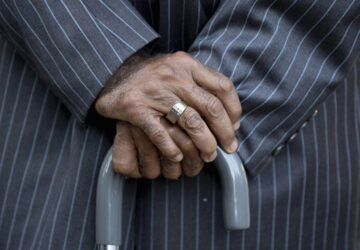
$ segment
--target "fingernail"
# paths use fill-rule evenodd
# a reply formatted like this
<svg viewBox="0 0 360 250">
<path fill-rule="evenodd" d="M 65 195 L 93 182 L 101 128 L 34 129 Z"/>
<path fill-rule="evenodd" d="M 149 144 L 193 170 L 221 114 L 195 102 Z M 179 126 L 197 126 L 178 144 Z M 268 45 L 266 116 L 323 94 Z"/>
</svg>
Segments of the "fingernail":
<svg viewBox="0 0 360 250">
<path fill-rule="evenodd" d="M 202 154 L 202 159 L 205 160 L 203 161 L 208 163 L 213 161 L 213 159 L 214 161 L 217 155 L 217 153 L 215 150 L 210 156 L 208 155 Z"/>
<path fill-rule="evenodd" d="M 229 152 L 227 153 L 232 153 L 236 151 L 238 146 L 238 143 L 236 139 L 231 143 L 231 144 L 227 151 Z"/>
<path fill-rule="evenodd" d="M 174 158 L 175 162 L 181 162 L 183 158 L 183 156 L 184 155 L 180 154 L 178 155 Z"/>
<path fill-rule="evenodd" d="M 236 130 L 238 130 L 240 127 L 240 120 L 238 121 L 233 125 L 233 129 Z"/>
<path fill-rule="evenodd" d="M 217 156 L 217 152 L 215 151 L 210 155 L 209 160 L 211 162 L 215 160 Z"/>
</svg>

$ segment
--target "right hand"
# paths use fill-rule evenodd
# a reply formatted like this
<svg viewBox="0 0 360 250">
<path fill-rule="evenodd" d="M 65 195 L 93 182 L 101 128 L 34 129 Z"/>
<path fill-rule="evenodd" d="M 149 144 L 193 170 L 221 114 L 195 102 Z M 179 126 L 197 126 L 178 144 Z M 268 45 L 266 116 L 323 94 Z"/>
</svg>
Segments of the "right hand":
<svg viewBox="0 0 360 250">
<path fill-rule="evenodd" d="M 233 83 L 225 76 L 205 66 L 185 52 L 176 52 L 178 53 L 160 55 L 139 61 L 120 68 L 127 69 L 126 76 L 118 80 L 116 74 L 100 95 L 95 104 L 96 110 L 103 116 L 127 122 L 141 129 L 161 153 L 165 157 L 173 162 L 180 162 L 183 158 L 183 153 L 171 137 L 169 133 L 161 123 L 161 117 L 168 113 L 172 106 L 177 102 L 181 100 L 189 106 L 181 116 L 177 123 L 187 134 L 198 150 L 202 159 L 207 162 L 214 160 L 216 156 L 216 138 L 226 152 L 234 152 L 237 147 L 237 141 L 234 132 L 240 125 L 241 105 Z"/>
</svg>

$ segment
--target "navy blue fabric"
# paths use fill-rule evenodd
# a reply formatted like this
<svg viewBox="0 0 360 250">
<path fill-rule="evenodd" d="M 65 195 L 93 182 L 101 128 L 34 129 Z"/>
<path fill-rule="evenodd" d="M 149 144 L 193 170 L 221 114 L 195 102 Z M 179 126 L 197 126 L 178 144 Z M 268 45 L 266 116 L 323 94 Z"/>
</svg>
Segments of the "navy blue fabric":
<svg viewBox="0 0 360 250">
<path fill-rule="evenodd" d="M 1 0 L 0 6 L 0 249 L 95 249 L 95 198 L 96 180 L 100 164 L 111 143 L 114 133 L 112 122 L 93 115 L 90 107 L 107 80 L 130 55 L 154 41 L 154 53 L 186 50 L 203 63 L 225 74 L 233 80 L 243 106 L 241 126 L 237 133 L 239 144 L 238 152 L 245 165 L 249 178 L 251 217 L 250 230 L 227 232 L 223 226 L 220 185 L 216 171 L 210 163 L 196 178 L 181 177 L 177 182 L 160 178 L 153 180 L 127 181 L 124 208 L 124 249 L 246 249 L 315 249 L 360 249 L 360 65 L 359 59 L 360 5 L 359 0 L 266 0 L 262 1 L 236 0 L 191 0 L 77 1 L 63 0 L 59 1 Z"/>
</svg>

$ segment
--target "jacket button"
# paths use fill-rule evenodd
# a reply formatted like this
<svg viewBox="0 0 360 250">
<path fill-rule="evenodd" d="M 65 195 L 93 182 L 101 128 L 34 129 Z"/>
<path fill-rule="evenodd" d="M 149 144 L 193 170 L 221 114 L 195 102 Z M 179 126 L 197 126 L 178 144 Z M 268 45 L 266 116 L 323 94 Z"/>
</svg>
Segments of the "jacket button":
<svg viewBox="0 0 360 250">
<path fill-rule="evenodd" d="M 298 133 L 297 132 L 293 134 L 292 134 L 288 140 L 288 142 L 290 142 L 294 140 Z"/>
<path fill-rule="evenodd" d="M 284 147 L 286 145 L 282 144 L 280 145 L 274 150 L 272 154 L 273 156 L 277 156 Z"/>
<path fill-rule="evenodd" d="M 313 113 L 311 118 L 313 118 L 318 114 L 318 110 L 315 110 L 314 113 Z"/>
<path fill-rule="evenodd" d="M 300 129 L 302 129 L 307 126 L 308 122 L 306 121 L 301 125 Z"/>
</svg>

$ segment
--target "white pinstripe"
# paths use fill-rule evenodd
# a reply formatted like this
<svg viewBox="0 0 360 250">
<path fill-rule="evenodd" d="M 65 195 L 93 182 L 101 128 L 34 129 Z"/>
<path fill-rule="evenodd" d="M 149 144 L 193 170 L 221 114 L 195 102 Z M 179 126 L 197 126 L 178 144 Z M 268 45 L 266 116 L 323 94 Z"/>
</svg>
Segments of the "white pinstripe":
<svg viewBox="0 0 360 250">
<path fill-rule="evenodd" d="M 44 219 L 45 213 L 47 211 L 50 198 L 52 192 L 54 188 L 55 180 L 57 178 L 58 170 L 59 172 L 60 163 L 63 158 L 63 156 L 67 140 L 70 133 L 71 122 L 68 122 L 65 132 L 64 138 L 59 152 L 59 155 L 56 162 L 54 172 L 51 178 L 50 184 L 44 203 L 40 216 L 40 218 L 38 222 L 38 225 L 30 246 L 30 250 L 34 249 L 36 242 L 39 233 Z M 24 227 L 25 230 L 22 233 L 21 239 L 20 242 L 19 249 L 22 249 L 23 242 L 25 238 L 26 228 L 28 227 Z M 55 216 L 57 213 L 56 211 Z"/>
<path fill-rule="evenodd" d="M 70 16 L 73 21 L 84 37 L 95 53 L 96 55 L 103 64 L 106 69 L 107 70 L 109 74 L 111 74 L 113 73 L 105 62 L 104 60 L 100 55 L 98 51 L 93 44 L 89 39 L 80 26 L 65 3 L 64 0 L 59 1 L 62 3 L 67 12 Z"/>
<path fill-rule="evenodd" d="M 4 111 L 5 103 L 9 87 L 10 83 L 10 79 L 12 75 L 13 72 L 13 68 L 15 59 L 15 54 L 16 54 L 15 50 L 14 50 L 11 57 L 11 61 L 9 66 L 9 70 L 8 71 L 5 85 L 5 89 L 2 99 L 0 113 L 0 121 L 2 121 L 3 111 Z M 0 171 L 1 169 L 2 163 L 1 165 L 0 163 Z"/>
<path fill-rule="evenodd" d="M 215 14 L 215 16 L 211 19 L 209 27 L 207 31 L 207 33 L 205 37 L 201 40 L 200 41 L 198 44 L 197 48 L 198 49 L 194 50 L 198 52 L 193 56 L 196 58 L 198 58 L 199 55 L 201 50 L 201 44 L 208 39 L 211 29 L 217 18 L 221 12 L 222 8 L 223 9 L 225 5 L 224 3 L 220 8 Z M 191 47 L 190 50 L 191 52 Z"/>
<path fill-rule="evenodd" d="M 78 250 L 84 249 L 82 247 L 84 235 L 86 228 L 85 228 L 87 220 L 88 220 L 88 214 L 89 212 L 91 199 L 96 191 L 95 192 L 96 187 L 95 182 L 96 184 L 96 179 L 97 175 L 96 174 L 98 169 L 97 166 L 99 166 L 100 162 L 100 154 L 102 147 L 103 149 L 104 132 L 102 132 L 99 140 L 98 147 L 95 160 L 94 163 L 91 181 L 90 187 L 89 189 L 90 191 L 88 195 L 83 221 L 82 223 L 80 236 L 79 241 L 79 245 Z"/>
<path fill-rule="evenodd" d="M 27 0 L 29 4 L 30 4 L 34 11 L 37 15 L 47 35 L 50 40 L 52 45 L 55 47 L 59 54 L 74 74 L 76 77 L 88 92 L 92 95 L 93 95 L 92 91 L 89 89 L 80 77 L 76 71 L 72 66 L 65 56 L 61 51 L 54 40 L 52 36 L 48 30 L 46 25 L 43 19 L 36 8 L 31 1 Z M 47 48 L 47 50 L 50 55 L 50 52 Z M 37 38 L 38 36 L 38 34 L 36 34 Z M 33 31 L 34 33 L 35 34 L 35 31 Z"/>
<path fill-rule="evenodd" d="M 357 41 L 360 34 L 360 30 L 356 36 L 351 47 L 351 51 L 349 53 L 343 61 L 337 68 L 334 72 L 329 82 L 330 83 L 328 87 L 329 87 L 332 82 L 340 69 L 349 58 L 355 46 Z M 315 99 L 312 106 L 309 107 L 303 114 L 300 118 L 299 120 L 302 120 L 309 112 L 317 102 L 322 95 L 326 88 L 323 88 L 319 94 Z M 296 107 L 285 119 L 286 120 L 295 112 L 296 112 L 298 108 L 299 110 L 301 105 L 305 100 L 309 94 L 311 89 L 311 88 L 305 93 L 305 94 L 298 105 Z M 316 78 L 313 82 L 312 87 L 314 87 L 316 81 L 319 76 L 321 71 L 320 70 Z M 283 134 L 279 141 L 282 141 L 287 134 Z M 351 23 L 346 30 L 346 34 L 348 32 L 350 27 L 353 23 Z M 332 51 L 332 53 L 337 50 L 340 45 L 340 44 Z M 292 124 L 294 125 L 289 129 L 289 131 L 293 131 L 292 130 L 296 124 Z M 358 15 L 353 21 L 354 22 L 358 17 L 359 19 L 360 15 Z M 275 129 L 279 127 L 281 124 L 280 122 Z M 332 54 L 331 54 L 327 57 L 330 57 Z M 342 38 L 342 40 L 340 43 L 344 40 Z M 270 133 L 268 135 L 272 133 L 270 131 Z M 263 142 L 264 141 L 260 142 L 263 143 Z"/>
<path fill-rule="evenodd" d="M 359 65 L 357 63 L 354 68 L 354 74 L 355 88 L 354 99 L 355 121 L 355 125 L 356 143 L 358 155 L 358 166 L 360 166 L 360 132 L 359 128 L 360 118 L 360 110 L 357 104 L 359 103 L 359 92 L 358 85 L 359 81 L 358 72 Z M 355 221 L 357 221 L 357 223 L 355 223 L 355 227 L 356 227 L 354 231 L 356 233 L 353 235 L 359 235 L 360 217 L 360 213 L 357 213 L 356 216 Z M 359 211 L 360 207 L 360 181 L 358 181 L 357 187 L 357 193 L 358 201 L 356 205 L 356 211 Z M 360 179 L 360 169 L 358 169 L 358 180 Z M 358 242 L 358 247 L 360 247 L 360 242 Z"/>
<path fill-rule="evenodd" d="M 127 4 L 128 3 L 123 1 L 125 0 L 120 0 L 120 1 L 138 21 L 146 27 L 148 27 L 148 25 L 147 24 L 143 22 L 143 20 L 139 18 L 139 16 L 132 11 Z M 153 30 L 148 28 L 150 32 L 154 35 L 157 35 Z M 149 4 L 150 9 L 151 8 L 151 4 Z M 151 13 L 152 15 L 152 11 L 150 11 Z"/>
<path fill-rule="evenodd" d="M 210 54 L 209 54 L 207 59 L 205 60 L 204 64 L 208 64 L 209 61 L 212 56 L 214 46 L 216 43 L 218 41 L 224 36 L 231 22 L 231 20 L 235 11 L 236 10 L 238 5 L 240 1 L 241 0 L 237 0 L 228 19 L 227 24 L 225 28 L 219 36 L 211 43 L 210 50 Z M 254 7 L 257 2 L 258 1 L 255 1 L 250 9 L 244 25 L 243 26 L 242 30 L 240 32 L 241 34 L 244 29 L 249 16 L 251 13 Z"/>
<path fill-rule="evenodd" d="M 307 173 L 307 156 L 305 146 L 306 145 L 305 141 L 304 134 L 303 130 L 300 130 L 301 143 L 302 147 L 302 151 L 303 169 L 303 175 L 304 173 L 303 180 L 303 184 L 301 196 L 301 207 L 300 218 L 299 235 L 298 250 L 301 250 L 302 248 L 303 229 L 304 217 L 304 208 L 306 191 Z"/>
<path fill-rule="evenodd" d="M 199 33 L 200 17 L 201 5 L 200 0 L 198 0 L 197 3 L 198 8 L 196 9 L 198 10 L 197 15 L 196 29 L 195 33 L 197 34 Z"/>
<path fill-rule="evenodd" d="M 273 40 L 280 30 L 279 29 L 281 23 L 287 12 L 296 4 L 297 0 L 292 3 L 292 4 L 288 6 L 286 10 L 282 13 L 277 22 L 275 30 L 272 35 L 271 37 L 264 47 L 264 48 L 259 55 L 248 71 L 247 75 L 245 77 L 239 84 L 237 88 L 238 89 L 250 76 L 254 68 L 257 63 L 262 57 L 271 44 L 272 44 Z M 288 42 L 288 40 L 290 36 L 293 32 L 297 24 L 304 18 L 307 13 L 309 13 L 318 1 L 319 0 L 315 0 L 306 10 L 296 21 L 291 27 L 289 32 L 288 33 L 281 51 L 280 52 L 278 56 L 274 61 L 275 62 L 276 62 L 282 53 L 282 52 L 285 48 Z M 259 82 L 262 83 L 262 82 L 266 76 L 268 74 L 275 64 L 274 62 L 270 67 L 267 72 L 264 76 L 262 81 Z M 237 71 L 235 66 L 231 75 L 231 78 L 233 78 L 233 73 Z M 238 65 L 238 62 L 241 57 L 240 56 L 236 63 L 236 67 Z M 248 96 L 244 98 L 243 103 L 249 96 L 248 94 Z"/>
<path fill-rule="evenodd" d="M 340 164 L 338 142 L 338 112 L 337 107 L 338 109 L 337 102 L 337 96 L 336 92 L 334 92 L 333 96 L 334 108 L 335 106 L 334 113 L 334 121 L 333 121 L 335 128 L 334 127 L 335 136 L 334 134 L 335 144 L 335 156 L 336 174 L 337 180 L 336 184 L 337 188 L 337 207 L 336 211 L 335 228 L 334 238 L 333 249 L 337 249 L 337 239 L 339 227 L 340 212 L 341 204 L 341 186 L 342 184 L 340 176 L 341 175 L 340 170 Z"/>
<path fill-rule="evenodd" d="M 53 139 L 54 131 L 58 118 L 60 107 L 60 102 L 58 102 L 58 103 L 53 120 L 49 137 L 40 167 L 36 179 L 36 183 L 31 199 L 30 205 L 30 209 L 28 210 L 25 222 L 26 225 L 28 222 L 29 218 L 35 197 L 39 184 L 40 178 L 46 162 L 49 152 L 50 147 Z M 19 193 L 17 194 L 17 198 L 16 203 L 11 222 L 11 224 L 7 241 L 6 248 L 7 249 L 9 249 L 13 231 L 19 206 L 19 203 L 21 199 L 23 191 L 23 184 L 25 179 L 29 164 L 25 167 L 25 172 L 19 189 Z M 31 159 L 32 161 L 32 156 Z"/>
<path fill-rule="evenodd" d="M 24 180 L 26 176 L 29 169 L 29 166 L 32 159 L 39 133 L 39 130 L 42 118 L 44 114 L 45 106 L 46 101 L 47 103 L 49 93 L 48 89 L 47 89 L 42 105 L 42 106 L 34 135 L 34 139 L 32 145 L 31 144 L 30 154 L 28 157 L 27 163 L 24 169 L 24 173 L 21 180 L 20 189 L 21 190 L 24 184 Z M 13 177 L 15 166 L 15 164 L 17 160 L 17 156 L 19 152 L 20 143 L 21 139 L 17 145 L 17 148 L 14 154 L 14 156 L 10 169 L 9 181 L 8 181 L 5 192 L 5 196 L 1 210 L 0 217 L 0 226 L 2 225 L 5 208 L 5 205 L 7 201 L 11 184 L 14 179 Z"/>
<path fill-rule="evenodd" d="M 245 250 L 245 246 L 246 236 L 246 231 L 244 230 L 242 231 L 241 232 L 241 250 Z"/>
<path fill-rule="evenodd" d="M 242 122 L 244 120 L 255 111 L 259 109 L 267 103 L 270 99 L 277 91 L 281 86 L 284 81 L 292 68 L 293 65 L 305 40 L 310 34 L 330 12 L 334 6 L 337 0 L 334 0 L 330 6 L 317 22 L 311 27 L 303 37 L 297 48 L 295 53 L 291 60 L 291 62 L 285 73 L 282 77 L 277 86 L 267 98 L 266 100 L 259 105 L 248 112 L 241 118 Z M 332 27 L 332 28 L 313 49 L 311 53 L 307 58 L 307 61 L 304 68 L 303 67 L 302 73 L 295 85 L 291 93 L 287 98 L 278 108 L 271 112 L 260 121 L 257 126 L 264 120 L 274 112 L 287 103 L 291 96 L 293 92 L 297 87 L 312 57 L 317 49 L 322 43 L 335 29 L 338 24 L 340 24 L 339 20 L 336 25 Z M 284 53 L 291 34 L 297 24 L 307 13 L 306 11 L 297 21 L 292 27 L 291 32 L 289 32 L 284 45 L 282 49 L 272 65 L 262 79 L 259 84 L 257 84 L 255 88 L 250 92 L 242 102 L 245 103 L 260 87 L 264 82 L 267 76 L 275 66 L 283 53 Z M 309 11 L 314 6 L 316 2 L 315 2 L 306 10 Z M 250 132 L 252 134 L 255 129 Z"/>
<path fill-rule="evenodd" d="M 129 48 L 134 52 L 136 52 L 136 49 L 123 39 L 108 27 L 101 21 L 99 20 L 97 21 L 107 30 L 113 35 L 117 38 Z"/>
<path fill-rule="evenodd" d="M 2 45 L 3 45 L 1 52 L 0 68 L 0 73 L 4 72 L 3 71 L 3 69 L 6 53 L 5 55 L 6 48 L 7 50 L 8 42 L 6 41 L 4 41 Z"/>
<path fill-rule="evenodd" d="M 118 53 L 114 48 L 107 37 L 105 35 L 102 30 L 94 19 L 94 18 L 91 14 L 88 9 L 81 0 L 79 1 L 82 6 L 94 24 L 97 29 L 101 34 L 104 39 L 118 59 L 120 63 L 123 62 L 123 61 Z"/>
<path fill-rule="evenodd" d="M 150 215 L 150 250 L 153 250 L 154 248 L 154 183 L 152 180 L 151 185 L 151 193 L 150 210 L 151 214 Z"/>
<path fill-rule="evenodd" d="M 316 122 L 316 116 L 312 121 L 313 135 L 314 141 L 315 161 L 315 182 L 314 201 L 314 215 L 312 229 L 312 237 L 311 250 L 315 250 L 315 244 L 316 238 L 315 240 L 316 231 L 318 207 L 318 197 L 319 169 L 319 160 L 318 141 L 316 127 L 317 127 Z"/>
<path fill-rule="evenodd" d="M 215 236 L 216 238 L 215 229 L 215 222 L 216 200 L 216 185 L 215 178 L 215 174 L 214 172 L 211 176 L 211 189 L 212 194 L 211 203 L 211 240 L 210 238 L 211 244 L 211 250 L 214 250 L 215 248 Z"/>
<path fill-rule="evenodd" d="M 352 199 L 351 201 L 352 193 L 352 175 L 351 162 L 350 147 L 349 138 L 349 134 L 347 129 L 345 129 L 345 143 L 347 162 L 347 171 L 348 177 L 347 175 L 348 180 L 347 181 L 348 194 L 347 201 L 348 199 L 347 206 L 347 219 L 346 217 L 345 242 L 344 249 L 348 249 L 349 242 L 348 244 L 349 239 L 350 221 L 351 205 Z M 345 80 L 344 89 L 344 103 L 345 101 L 344 110 L 343 112 L 344 116 L 345 128 L 348 128 L 348 82 L 349 81 Z"/>
<path fill-rule="evenodd" d="M 6 132 L 5 142 L 3 146 L 3 149 L 1 153 L 0 166 L 0 175 L 4 161 L 6 154 L 6 150 L 8 150 L 8 145 L 11 132 L 13 128 L 14 123 L 14 119 L 16 112 L 17 107 L 19 102 L 19 98 L 22 87 L 24 80 L 25 72 L 26 74 L 27 65 L 24 65 L 21 75 L 20 81 L 20 85 L 18 86 L 17 93 L 15 99 L 15 105 L 12 110 L 11 112 L 10 121 L 7 133 Z M 10 76 L 13 74 L 9 73 L 13 71 L 9 70 L 8 76 L 7 79 L 7 83 L 5 92 L 5 96 L 3 98 L 3 102 L 1 108 L 2 111 L 3 111 L 5 104 L 6 98 L 6 93 L 8 90 Z M 3 112 L 2 112 L 0 114 L 0 121 L 3 121 L 2 116 Z M 10 70 L 13 67 L 11 66 Z"/>
<path fill-rule="evenodd" d="M 125 240 L 124 249 L 128 249 L 128 246 L 130 238 L 130 234 L 133 227 L 132 228 L 133 223 L 134 213 L 136 203 L 136 195 L 137 185 L 135 185 L 135 187 L 134 194 L 132 198 L 130 212 L 129 219 L 127 227 Z"/>
<path fill-rule="evenodd" d="M 243 120 L 247 118 L 254 111 L 259 109 L 266 104 L 282 85 L 293 66 L 303 44 L 306 39 L 310 34 L 330 12 L 334 6 L 337 0 L 334 0 L 331 5 L 321 17 L 307 32 L 303 37 L 296 50 L 295 54 L 292 58 L 291 62 L 285 73 L 282 77 L 277 86 L 268 97 L 266 100 L 259 105 L 248 112 L 242 119 Z M 325 36 L 321 40 L 313 49 L 307 59 L 306 63 L 298 80 L 294 86 L 292 91 L 288 97 L 279 107 L 279 108 L 286 104 L 292 95 L 294 91 L 300 83 L 308 66 L 310 61 L 315 53 L 322 43 L 335 29 L 340 23 L 340 19 Z M 272 69 L 276 64 L 278 60 L 285 50 L 290 33 L 289 32 L 286 42 L 278 56 L 270 68 L 264 76 L 262 80 L 251 92 L 243 101 L 244 104 L 252 95 L 254 93 L 258 90 L 265 80 L 265 79 Z M 351 9 L 349 7 L 348 11 Z M 345 12 L 343 16 L 345 16 Z"/>
<path fill-rule="evenodd" d="M 104 0 L 99 0 L 102 5 L 111 13 L 118 19 L 123 23 L 140 38 L 144 41 L 147 42 L 149 42 L 139 33 L 131 26 L 122 18 L 118 15 L 110 8 L 102 1 Z M 152 30 L 148 28 L 151 32 L 153 32 Z"/>
<path fill-rule="evenodd" d="M 66 225 L 65 236 L 63 243 L 63 248 L 61 249 L 65 250 L 66 248 L 68 238 L 69 234 L 70 224 L 72 217 L 73 210 L 74 208 L 76 195 L 78 190 L 78 185 L 79 181 L 78 181 L 83 164 L 84 157 L 85 155 L 85 151 L 87 147 L 88 140 L 89 134 L 89 129 L 87 129 L 85 134 L 84 143 L 81 151 L 80 156 L 79 162 L 76 174 L 76 179 L 74 188 L 70 207 Z"/>
<path fill-rule="evenodd" d="M 323 107 L 324 119 L 325 144 L 326 164 L 326 197 L 325 218 L 324 228 L 323 233 L 324 231 L 323 240 L 323 250 L 326 250 L 328 231 L 329 212 L 330 200 L 330 161 L 329 150 L 330 152 L 328 138 L 329 134 L 328 127 L 328 123 L 327 108 L 325 103 L 323 103 L 322 106 Z"/>
<path fill-rule="evenodd" d="M 199 250 L 199 218 L 200 212 L 199 214 L 200 206 L 199 202 L 200 200 L 200 178 L 198 174 L 196 177 L 196 216 L 195 239 L 195 249 L 198 250 Z"/>
<path fill-rule="evenodd" d="M 49 0 L 44 0 L 44 2 L 51 15 L 58 26 L 66 38 L 66 39 L 74 50 L 79 56 L 79 57 L 87 68 L 91 74 L 100 86 L 103 87 L 103 84 L 99 79 L 88 63 L 69 37 L 67 33 L 62 26 L 58 20 L 47 2 Z"/>
<path fill-rule="evenodd" d="M 166 179 L 165 182 L 165 202 L 164 225 L 164 249 L 168 250 L 168 231 L 169 211 L 169 196 L 168 179 Z"/>
<path fill-rule="evenodd" d="M 182 176 L 181 179 L 181 194 L 180 213 L 180 250 L 183 250 L 184 246 L 184 176 Z"/>
<path fill-rule="evenodd" d="M 350 28 L 353 23 L 360 15 L 355 18 L 347 28 L 345 33 L 341 40 L 337 46 L 324 60 L 318 73 L 315 79 L 312 83 L 311 86 L 300 101 L 297 106 L 293 109 L 291 113 L 289 114 L 267 134 L 263 137 L 261 141 L 255 151 L 250 155 L 245 164 L 250 161 L 255 154 L 262 145 L 263 143 L 271 133 L 280 127 L 284 122 L 288 120 L 290 116 L 296 112 L 303 103 L 316 83 L 316 81 L 321 73 L 325 64 L 325 63 L 330 57 L 338 48 L 341 44 L 345 38 Z M 329 85 L 331 84 L 338 71 L 342 65 L 346 62 L 352 51 L 353 50 L 351 50 L 349 54 L 337 68 L 330 80 Z M 316 102 L 322 95 L 322 94 L 326 89 L 327 88 L 323 88 L 320 94 L 315 97 L 314 103 L 307 111 L 303 113 L 302 117 L 298 120 L 301 120 L 309 111 Z M 268 117 L 274 112 L 282 106 L 285 104 L 283 103 L 275 109 L 273 110 L 260 121 L 255 127 L 252 131 L 258 127 L 262 121 L 264 121 L 266 117 Z M 287 134 L 284 134 L 280 140 L 281 142 L 283 139 L 283 137 L 287 136 Z M 293 95 L 295 89 L 295 87 L 292 92 Z M 355 44 L 353 44 L 352 48 L 353 49 Z M 357 38 L 353 41 L 356 42 Z M 241 143 L 243 144 L 246 139 Z M 358 33 L 357 37 L 358 37 L 360 33 Z M 248 133 L 252 135 L 252 132 Z M 249 138 L 249 135 L 246 137 Z M 289 98 L 287 98 L 288 102 Z M 291 131 L 291 128 L 290 130 L 287 131 Z"/>
<path fill-rule="evenodd" d="M 240 60 L 249 47 L 257 38 L 260 34 L 268 14 L 272 7 L 277 1 L 277 0 L 272 2 L 266 10 L 265 14 L 263 16 L 261 24 L 256 35 L 250 40 L 242 51 L 242 52 L 236 62 L 231 75 L 229 79 L 232 79 L 238 64 Z M 242 33 L 248 22 L 248 18 L 252 9 L 249 12 L 242 30 L 241 31 L 226 47 L 223 53 L 218 67 L 218 71 L 222 70 L 221 69 L 222 64 L 227 51 L 233 43 L 234 42 L 241 37 Z M 278 25 L 285 14 L 296 2 L 295 0 L 286 10 L 278 21 Z M 273 39 L 274 34 L 276 34 L 277 30 L 275 31 L 272 37 Z M 270 43 L 272 39 L 271 40 L 267 43 Z M 255 64 L 256 63 L 252 64 L 255 65 Z"/>
<path fill-rule="evenodd" d="M 257 178 L 257 184 L 258 188 L 257 192 L 258 200 L 257 209 L 258 207 L 257 216 L 257 224 L 256 249 L 259 250 L 260 250 L 261 240 L 261 218 L 262 212 L 261 214 L 262 204 L 262 189 L 261 180 L 261 176 L 260 174 Z"/>
<path fill-rule="evenodd" d="M 272 221 L 271 240 L 270 247 L 271 245 L 271 250 L 275 250 L 275 239 L 276 221 L 276 217 L 277 199 L 277 185 L 276 170 L 275 157 L 272 161 L 273 185 L 273 192 L 274 196 L 273 201 L 273 206 Z"/>
<path fill-rule="evenodd" d="M 54 234 L 56 222 L 57 222 L 57 216 L 61 202 L 65 185 L 66 181 L 64 178 L 63 183 L 57 204 L 55 211 L 55 217 L 52 224 L 51 231 L 48 244 L 48 249 L 51 250 L 52 242 Z M 41 243 L 44 241 L 40 240 L 40 241 L 36 243 Z M 34 247 L 30 248 L 33 249 L 33 248 Z"/>
<path fill-rule="evenodd" d="M 40 43 L 47 52 L 49 56 L 49 57 L 53 62 L 59 73 L 64 80 L 67 86 L 78 98 L 82 103 L 86 105 L 86 103 L 77 93 L 72 87 L 67 80 L 63 74 L 55 60 L 51 55 L 44 44 L 43 44 L 41 40 L 36 34 L 32 28 L 29 25 L 25 19 L 21 14 L 16 4 L 15 3 L 15 7 L 16 7 L 19 14 L 22 18 L 25 23 L 30 30 L 39 41 Z M 44 65 L 44 64 L 37 54 L 32 50 L 31 46 L 27 47 L 32 53 L 33 55 L 55 84 L 59 91 L 65 96 L 67 96 L 63 89 L 61 88 L 59 84 L 55 79 L 54 77 Z M 72 99 L 67 99 L 72 105 L 72 107 L 79 110 L 75 104 Z M 16 3 L 16 2 L 17 1 L 13 2 Z"/>
<path fill-rule="evenodd" d="M 230 241 L 231 235 L 229 230 L 227 230 L 226 235 L 226 250 L 229 250 L 230 248 Z"/>
<path fill-rule="evenodd" d="M 289 183 L 288 187 L 288 199 L 287 208 L 286 221 L 285 240 L 285 245 L 284 249 L 286 250 L 290 248 L 288 248 L 289 242 L 289 237 L 290 219 L 291 206 L 292 194 L 292 173 L 291 168 L 292 168 L 291 164 L 291 160 L 290 149 L 289 145 L 287 143 L 286 148 L 287 160 L 288 178 Z"/>
</svg>

